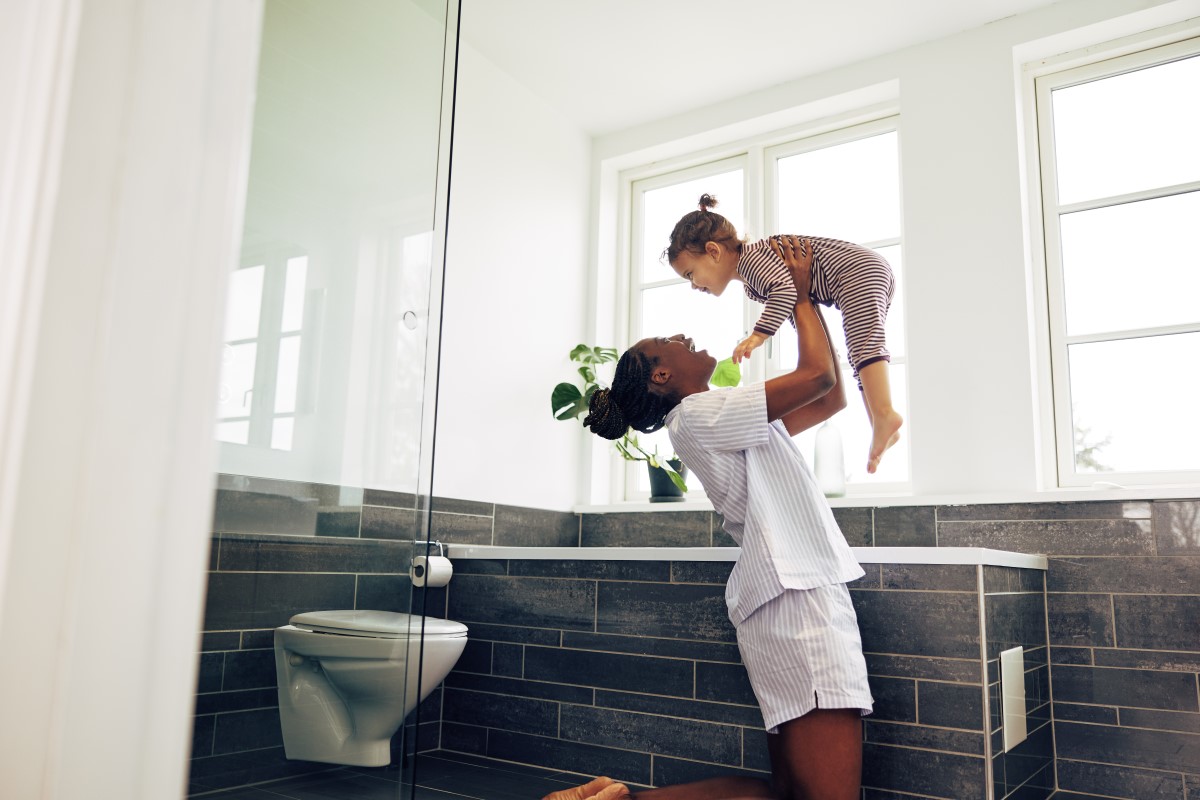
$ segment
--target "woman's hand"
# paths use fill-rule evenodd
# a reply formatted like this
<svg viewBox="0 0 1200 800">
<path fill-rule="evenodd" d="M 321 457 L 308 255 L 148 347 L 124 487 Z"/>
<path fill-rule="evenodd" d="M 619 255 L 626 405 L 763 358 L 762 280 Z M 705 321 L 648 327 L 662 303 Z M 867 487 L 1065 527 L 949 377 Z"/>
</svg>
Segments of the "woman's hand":
<svg viewBox="0 0 1200 800">
<path fill-rule="evenodd" d="M 813 247 L 811 241 L 790 235 L 782 235 L 769 238 L 769 244 L 772 249 L 784 262 L 788 268 L 799 297 L 808 297 L 811 291 L 811 268 L 813 260 Z"/>
</svg>

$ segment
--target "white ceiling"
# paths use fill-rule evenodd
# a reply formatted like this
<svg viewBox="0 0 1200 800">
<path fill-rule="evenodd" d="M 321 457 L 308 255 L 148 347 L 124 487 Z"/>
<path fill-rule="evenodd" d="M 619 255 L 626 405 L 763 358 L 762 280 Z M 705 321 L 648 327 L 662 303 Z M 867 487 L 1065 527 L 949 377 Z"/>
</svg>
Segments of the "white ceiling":
<svg viewBox="0 0 1200 800">
<path fill-rule="evenodd" d="M 1052 4 L 1044 0 L 461 0 L 462 39 L 589 133 L 597 135 L 654 120 L 980 26 L 996 20 Z"/>
</svg>

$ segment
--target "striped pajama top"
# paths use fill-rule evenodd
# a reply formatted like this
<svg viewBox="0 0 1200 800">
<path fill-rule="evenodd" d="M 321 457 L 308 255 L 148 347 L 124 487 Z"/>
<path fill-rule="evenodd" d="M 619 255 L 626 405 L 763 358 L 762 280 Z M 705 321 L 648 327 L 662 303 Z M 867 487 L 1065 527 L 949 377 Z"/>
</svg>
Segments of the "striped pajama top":
<svg viewBox="0 0 1200 800">
<path fill-rule="evenodd" d="M 724 519 L 724 528 L 742 548 L 725 589 L 730 621 L 738 625 L 763 604 L 790 589 L 808 589 L 855 580 L 864 574 L 843 536 L 811 470 L 781 421 L 768 422 L 764 383 L 742 387 L 713 389 L 685 397 L 666 417 L 665 425 L 676 453 L 701 482 L 711 502 Z"/>
<path fill-rule="evenodd" d="M 884 323 L 894 290 L 894 275 L 888 262 L 875 251 L 850 242 L 829 238 L 805 237 L 814 245 L 810 296 L 819 303 L 836 306 L 842 313 L 850 364 L 856 369 L 874 360 L 888 359 L 884 338 Z M 752 299 L 766 305 L 753 330 L 772 337 L 786 320 L 790 320 L 797 293 L 786 264 L 770 247 L 767 238 L 743 246 L 736 270 L 744 281 L 746 294 Z"/>
</svg>

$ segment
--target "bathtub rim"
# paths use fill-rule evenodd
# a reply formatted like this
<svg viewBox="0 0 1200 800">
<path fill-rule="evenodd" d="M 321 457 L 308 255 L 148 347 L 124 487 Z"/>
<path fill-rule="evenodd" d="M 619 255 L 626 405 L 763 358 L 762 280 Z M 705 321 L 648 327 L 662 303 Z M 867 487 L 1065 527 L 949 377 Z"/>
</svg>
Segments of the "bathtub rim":
<svg viewBox="0 0 1200 800">
<path fill-rule="evenodd" d="M 740 553 L 739 547 L 543 547 L 488 545 L 465 545 L 445 543 L 449 559 L 480 560 L 638 561 L 664 561 L 729 562 L 736 561 Z M 860 564 L 974 565 L 1047 570 L 1047 556 L 975 547 L 851 547 L 852 551 Z"/>
</svg>

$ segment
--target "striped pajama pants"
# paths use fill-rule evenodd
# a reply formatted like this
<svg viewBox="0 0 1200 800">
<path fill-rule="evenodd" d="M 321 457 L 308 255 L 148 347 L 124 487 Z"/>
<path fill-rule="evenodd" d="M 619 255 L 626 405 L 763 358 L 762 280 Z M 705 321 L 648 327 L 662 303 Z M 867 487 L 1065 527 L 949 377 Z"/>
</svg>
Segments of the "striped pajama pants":
<svg viewBox="0 0 1200 800">
<path fill-rule="evenodd" d="M 818 243 L 813 273 L 813 293 L 819 302 L 832 303 L 841 311 L 849 362 L 861 389 L 860 369 L 873 362 L 890 359 L 885 340 L 885 322 L 895 292 L 895 277 L 890 265 L 883 257 L 869 249 L 838 242 L 842 247 L 821 248 Z"/>
<path fill-rule="evenodd" d="M 867 716 L 873 707 L 856 615 L 846 585 L 839 583 L 807 590 L 788 590 L 757 609 L 737 627 L 738 646 L 769 733 L 776 733 L 780 724 L 804 715 L 815 709 L 854 708 Z"/>
</svg>

